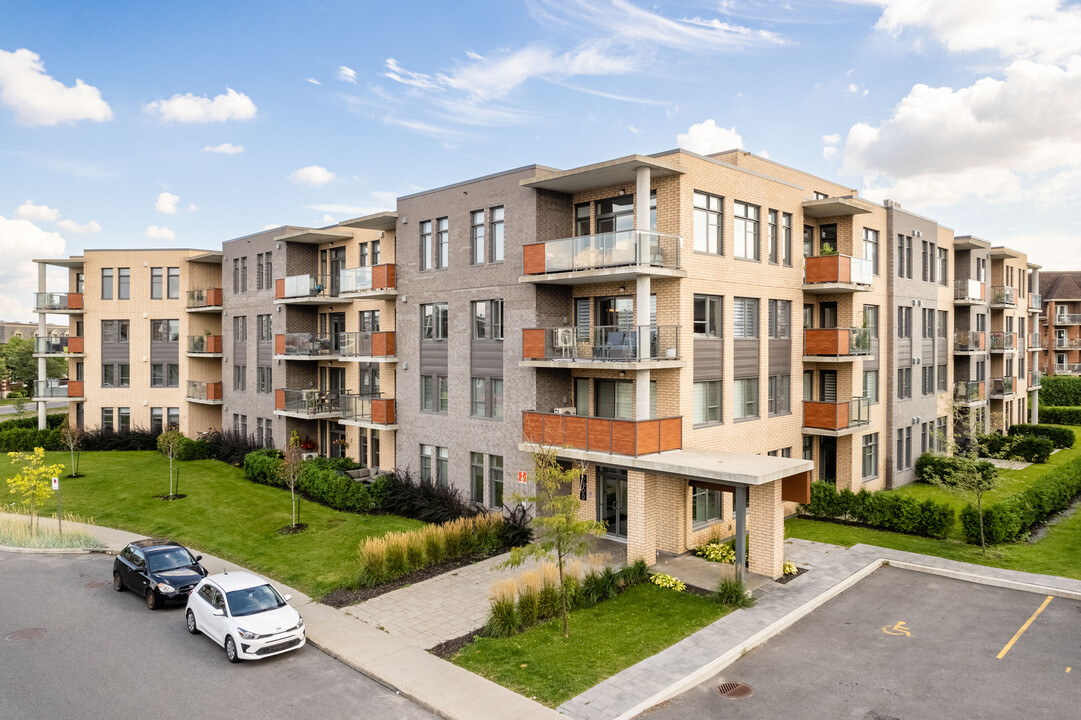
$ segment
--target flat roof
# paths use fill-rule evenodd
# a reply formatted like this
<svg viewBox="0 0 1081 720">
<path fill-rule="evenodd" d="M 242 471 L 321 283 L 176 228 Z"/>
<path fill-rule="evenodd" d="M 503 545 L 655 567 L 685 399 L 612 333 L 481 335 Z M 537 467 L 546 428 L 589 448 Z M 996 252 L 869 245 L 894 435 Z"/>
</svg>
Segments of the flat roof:
<svg viewBox="0 0 1081 720">
<path fill-rule="evenodd" d="M 335 230 L 331 228 L 325 229 L 301 229 L 274 237 L 274 241 L 281 241 L 311 244 L 321 244 L 343 240 L 353 239 L 353 233 L 342 230 Z"/>
<path fill-rule="evenodd" d="M 85 263 L 84 256 L 75 256 L 70 258 L 48 259 L 34 259 L 33 262 L 49 265 L 71 268 L 83 267 Z"/>
<path fill-rule="evenodd" d="M 1027 257 L 1025 253 L 1014 249 L 1003 246 L 999 246 L 991 248 L 991 256 L 994 258 L 1007 258 L 1018 259 Z"/>
<path fill-rule="evenodd" d="M 990 242 L 970 235 L 954 237 L 954 248 L 958 250 L 971 250 L 986 249 L 990 248 Z"/>
<path fill-rule="evenodd" d="M 846 216 L 869 213 L 873 211 L 876 205 L 866 200 L 851 195 L 842 197 L 831 197 L 822 199 L 806 200 L 802 204 L 805 217 L 818 218 L 824 218 Z"/>
<path fill-rule="evenodd" d="M 651 176 L 655 178 L 686 173 L 685 169 L 675 163 L 637 154 L 563 171 L 538 168 L 537 177 L 523 180 L 519 184 L 525 187 L 537 188 L 570 194 L 594 188 L 636 182 L 636 170 L 641 167 L 651 168 Z"/>
<path fill-rule="evenodd" d="M 383 231 L 394 230 L 396 227 L 398 216 L 397 211 L 384 211 L 340 222 L 339 226 Z"/>
<path fill-rule="evenodd" d="M 222 251 L 209 251 L 205 253 L 187 258 L 187 262 L 196 262 L 212 264 L 221 264 L 223 257 Z"/>
</svg>

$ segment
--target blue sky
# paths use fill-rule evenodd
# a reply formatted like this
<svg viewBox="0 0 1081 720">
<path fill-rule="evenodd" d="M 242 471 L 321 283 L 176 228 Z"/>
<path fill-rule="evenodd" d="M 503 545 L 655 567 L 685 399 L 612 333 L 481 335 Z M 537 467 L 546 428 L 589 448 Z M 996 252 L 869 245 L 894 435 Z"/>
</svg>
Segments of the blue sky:
<svg viewBox="0 0 1081 720">
<path fill-rule="evenodd" d="M 29 258 L 101 247 L 218 247 L 221 241 L 278 224 L 320 225 L 392 207 L 395 196 L 530 163 L 568 167 L 624 155 L 684 147 L 708 153 L 737 146 L 850 185 L 877 201 L 889 197 L 962 233 L 1017 247 L 1048 267 L 1081 267 L 1081 8 L 1062 0 L 811 0 L 763 1 L 524 0 L 390 3 L 334 2 L 43 3 L 0 0 L 0 254 L 0 319 L 28 319 L 36 276 Z"/>
</svg>

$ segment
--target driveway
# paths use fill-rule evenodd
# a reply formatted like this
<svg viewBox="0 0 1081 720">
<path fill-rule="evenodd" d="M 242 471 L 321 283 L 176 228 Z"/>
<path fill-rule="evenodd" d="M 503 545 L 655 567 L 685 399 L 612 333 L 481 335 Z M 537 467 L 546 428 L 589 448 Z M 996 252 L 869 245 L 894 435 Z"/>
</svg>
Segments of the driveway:
<svg viewBox="0 0 1081 720">
<path fill-rule="evenodd" d="M 256 662 L 231 665 L 220 648 L 202 635 L 190 636 L 185 629 L 182 607 L 149 612 L 140 598 L 130 592 L 116 593 L 111 586 L 112 557 L 101 555 L 53 555 L 0 553 L 0 677 L 4 678 L 0 698 L 0 717 L 113 719 L 119 717 L 178 718 L 205 717 L 353 718 L 430 719 L 434 715 L 309 645 L 298 651 Z M 45 629 L 37 639 L 11 638 L 12 632 Z"/>
</svg>

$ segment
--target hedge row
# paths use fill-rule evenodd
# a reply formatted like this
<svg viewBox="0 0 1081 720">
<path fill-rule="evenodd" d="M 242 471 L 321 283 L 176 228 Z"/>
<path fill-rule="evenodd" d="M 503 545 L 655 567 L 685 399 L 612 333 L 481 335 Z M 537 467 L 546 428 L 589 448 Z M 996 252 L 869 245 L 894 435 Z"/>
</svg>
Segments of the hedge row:
<svg viewBox="0 0 1081 720">
<path fill-rule="evenodd" d="M 939 481 L 946 485 L 954 485 L 953 478 L 963 462 L 963 458 L 948 456 L 932 452 L 926 452 L 918 458 L 915 469 L 917 480 L 930 483 Z M 997 471 L 993 464 L 985 460 L 979 460 L 976 465 L 982 475 L 986 478 L 993 479 Z"/>
<path fill-rule="evenodd" d="M 37 415 L 32 416 L 16 418 L 0 421 L 0 432 L 13 429 L 37 429 L 38 423 Z M 47 429 L 56 429 L 62 427 L 67 421 L 67 413 L 53 413 L 46 416 L 46 425 Z"/>
<path fill-rule="evenodd" d="M 1022 461 L 1032 463 L 1045 463 L 1054 449 L 1054 443 L 1049 438 L 1032 435 L 1019 435 L 1013 436 L 994 434 L 977 436 L 980 457 Z"/>
<path fill-rule="evenodd" d="M 1050 439 L 1053 443 L 1055 448 L 1064 449 L 1073 447 L 1076 438 L 1074 431 L 1069 428 L 1041 424 L 1037 425 L 1027 424 L 1016 424 L 1009 427 L 1008 434 L 1012 436 L 1025 435 L 1033 435 Z"/>
<path fill-rule="evenodd" d="M 1039 396 L 1041 407 L 1041 416 L 1043 412 L 1042 406 L 1081 406 L 1081 377 L 1044 375 L 1041 381 Z"/>
<path fill-rule="evenodd" d="M 855 522 L 880 529 L 941 539 L 947 536 L 954 522 L 955 513 L 948 503 L 937 503 L 932 500 L 920 501 L 889 492 L 871 493 L 862 488 L 858 494 L 845 489 L 838 493 L 833 484 L 827 481 L 818 481 L 811 484 L 811 502 L 807 505 L 801 505 L 801 512 L 811 517 Z"/>
<path fill-rule="evenodd" d="M 334 459 L 314 458 L 305 461 L 296 488 L 301 494 L 314 501 L 337 510 L 361 513 L 371 512 L 372 506 L 371 497 L 366 484 L 341 474 L 339 470 L 355 469 L 357 463 L 347 458 Z M 275 450 L 259 450 L 248 453 L 244 458 L 243 469 L 247 480 L 276 487 L 288 488 L 279 473 L 279 469 L 282 463 L 281 454 Z"/>
<path fill-rule="evenodd" d="M 57 429 L 38 430 L 36 426 L 32 428 L 16 428 L 0 430 L 0 452 L 6 452 L 17 451 L 28 452 L 37 447 L 41 447 L 48 451 L 65 449 L 61 435 L 61 431 Z"/>
<path fill-rule="evenodd" d="M 1075 459 L 1044 474 L 1025 490 L 1002 501 L 983 508 L 984 530 L 986 541 L 991 544 L 1015 541 L 1023 536 L 1034 526 L 1056 513 L 1066 509 L 1081 492 L 1081 457 Z M 962 510 L 960 516 L 966 539 L 969 543 L 978 544 L 980 540 L 979 513 L 971 503 Z"/>
<path fill-rule="evenodd" d="M 1062 425 L 1081 425 L 1081 406 L 1047 406 L 1040 404 L 1039 413 L 1041 423 L 1046 423 Z M 1043 399 L 1042 394 L 1042 384 L 1041 387 L 1041 400 Z"/>
</svg>

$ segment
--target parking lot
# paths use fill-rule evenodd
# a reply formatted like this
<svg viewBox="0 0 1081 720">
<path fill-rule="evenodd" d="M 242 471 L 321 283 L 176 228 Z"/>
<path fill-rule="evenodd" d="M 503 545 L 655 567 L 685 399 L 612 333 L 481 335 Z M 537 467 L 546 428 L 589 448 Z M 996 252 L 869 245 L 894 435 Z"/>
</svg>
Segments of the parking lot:
<svg viewBox="0 0 1081 720">
<path fill-rule="evenodd" d="M 4 685 L 0 697 L 0 718 L 106 718 L 129 717 L 174 718 L 208 717 L 433 718 L 432 714 L 310 646 L 279 656 L 231 666 L 222 649 L 204 636 L 187 634 L 182 607 L 148 612 L 141 598 L 130 592 L 116 593 L 111 585 L 111 555 L 53 555 L 0 553 L 0 673 Z"/>
<path fill-rule="evenodd" d="M 869 576 L 714 677 L 642 716 L 651 720 L 695 718 L 857 718 L 873 720 L 908 718 L 1021 717 L 1044 718 L 1077 717 L 1081 700 L 1081 601 L 975 584 L 886 566 Z M 739 699 L 721 696 L 716 689 L 725 682 L 740 682 L 751 686 L 752 695 Z"/>
</svg>

